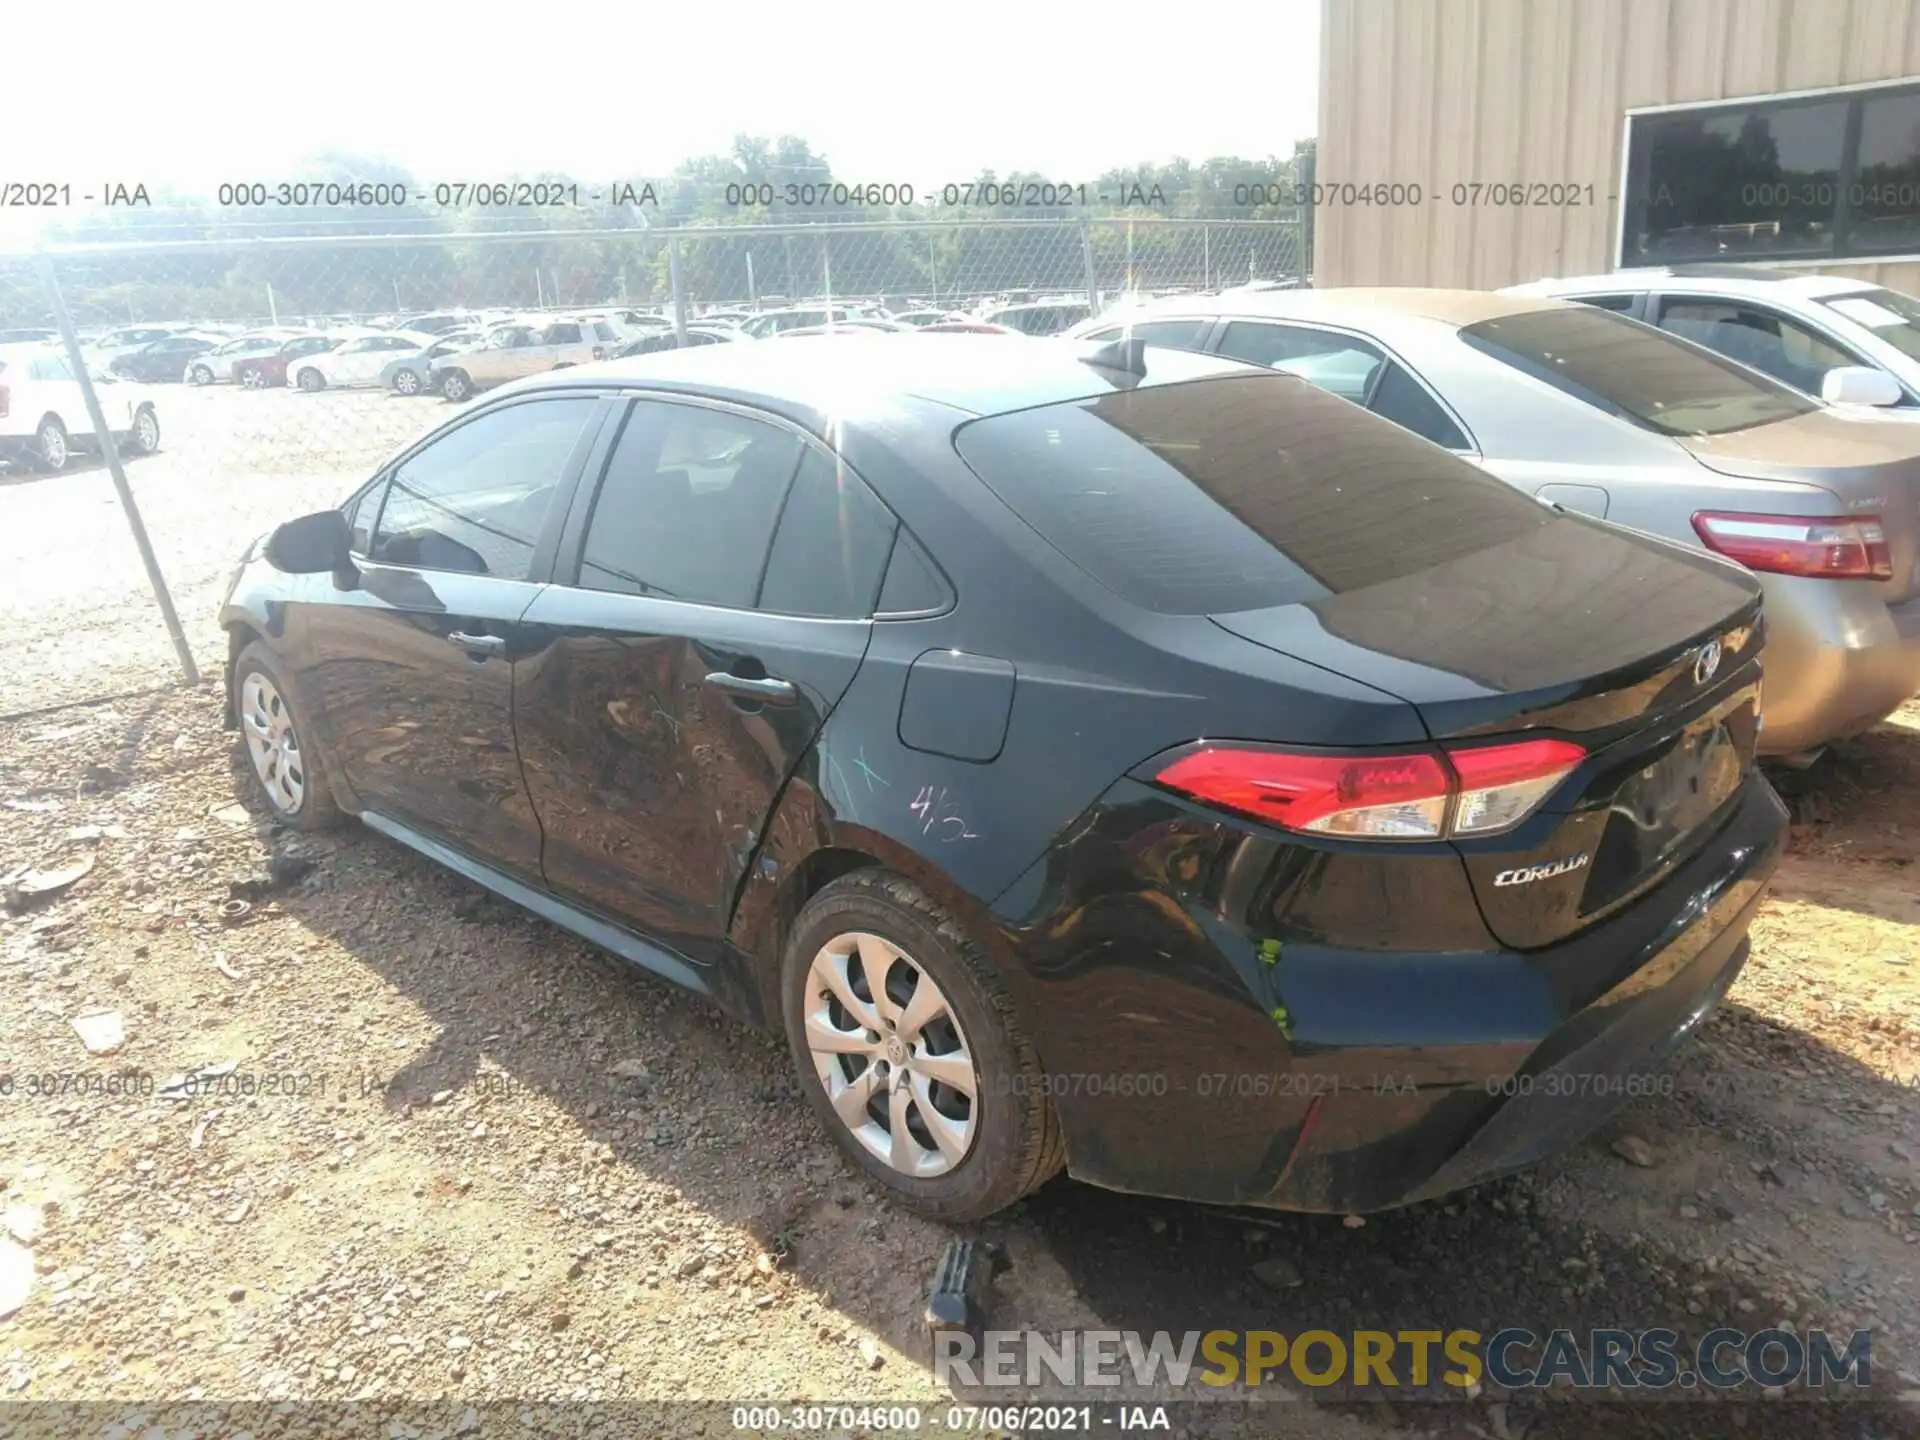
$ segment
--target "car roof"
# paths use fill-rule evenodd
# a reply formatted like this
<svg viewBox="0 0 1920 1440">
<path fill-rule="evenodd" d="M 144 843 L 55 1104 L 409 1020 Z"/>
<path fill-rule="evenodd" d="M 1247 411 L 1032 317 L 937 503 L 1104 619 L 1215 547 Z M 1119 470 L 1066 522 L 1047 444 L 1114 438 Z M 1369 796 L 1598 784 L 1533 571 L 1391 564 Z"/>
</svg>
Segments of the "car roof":
<svg viewBox="0 0 1920 1440">
<path fill-rule="evenodd" d="M 1757 298 L 1784 295 L 1814 299 L 1881 288 L 1874 283 L 1854 277 L 1834 276 L 1771 266 L 1705 263 L 1664 267 L 1648 267 L 1580 276 L 1546 279 L 1509 288 L 1505 293 L 1545 295 L 1600 292 L 1633 293 L 1657 289 L 1676 292 L 1751 293 Z"/>
<path fill-rule="evenodd" d="M 788 413 L 804 412 L 856 421 L 863 412 L 882 412 L 901 399 L 919 399 L 972 415 L 988 415 L 1104 394 L 1120 389 L 1253 371 L 1259 368 L 1183 351 L 1147 347 L 1146 375 L 1138 377 L 1086 363 L 1083 358 L 1097 348 L 1064 342 L 1037 344 L 1027 337 L 868 332 L 855 344 L 823 347 L 756 344 L 692 347 L 577 366 L 515 382 L 494 393 L 625 383 L 734 400 Z"/>
<path fill-rule="evenodd" d="M 1099 318 L 1117 321 L 1173 314 L 1333 318 L 1358 312 L 1411 317 L 1464 326 L 1523 313 L 1561 308 L 1568 303 L 1548 297 L 1459 289 L 1436 289 L 1413 287 L 1345 287 L 1320 290 L 1281 290 L 1207 296 L 1185 295 L 1145 302 Z"/>
</svg>

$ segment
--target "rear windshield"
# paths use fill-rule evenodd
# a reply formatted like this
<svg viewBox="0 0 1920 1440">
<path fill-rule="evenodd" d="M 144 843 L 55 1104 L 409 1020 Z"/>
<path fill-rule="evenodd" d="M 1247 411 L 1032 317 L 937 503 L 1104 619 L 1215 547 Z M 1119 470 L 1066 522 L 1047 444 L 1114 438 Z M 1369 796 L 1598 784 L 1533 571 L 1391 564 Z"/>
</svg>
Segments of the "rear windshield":
<svg viewBox="0 0 1920 1440">
<path fill-rule="evenodd" d="M 1467 327 L 1459 334 L 1472 347 L 1613 415 L 1654 432 L 1675 437 L 1724 434 L 1805 414 L 1819 407 L 1788 387 L 1704 349 L 1681 342 L 1650 326 L 1593 307 L 1581 306 L 1524 313 Z"/>
<path fill-rule="evenodd" d="M 1550 509 L 1400 427 L 1295 377 L 1251 373 L 1146 387 L 975 420 L 959 429 L 954 443 L 965 462 L 1004 503 L 1073 564 L 1133 604 L 1169 614 L 1225 613 L 1314 600 L 1414 574 L 1525 536 L 1556 518 Z"/>
</svg>

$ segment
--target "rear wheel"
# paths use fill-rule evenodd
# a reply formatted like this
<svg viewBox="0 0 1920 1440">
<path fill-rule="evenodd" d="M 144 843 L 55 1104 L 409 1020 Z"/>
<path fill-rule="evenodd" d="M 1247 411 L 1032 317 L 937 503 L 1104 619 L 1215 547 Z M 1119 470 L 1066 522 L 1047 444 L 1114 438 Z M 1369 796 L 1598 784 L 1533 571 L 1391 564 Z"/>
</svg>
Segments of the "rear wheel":
<svg viewBox="0 0 1920 1440">
<path fill-rule="evenodd" d="M 813 898 L 796 918 L 782 965 L 783 1018 L 791 1049 L 813 1108 L 845 1154 L 910 1208 L 945 1223 L 979 1220 L 1012 1204 L 1061 1169 L 1064 1151 L 1040 1061 L 989 961 L 960 927 L 906 878 L 881 870 L 863 870 L 835 881 Z"/>
<path fill-rule="evenodd" d="M 214 374 L 209 366 L 202 364 L 195 364 L 188 369 L 187 379 L 190 384 L 198 386 L 211 385 L 214 381 Z"/>
<path fill-rule="evenodd" d="M 142 406 L 136 414 L 132 434 L 134 448 L 140 455 L 153 455 L 160 447 L 161 434 L 157 415 L 151 406 Z"/>
<path fill-rule="evenodd" d="M 446 399 L 454 401 L 463 401 L 473 393 L 472 381 L 464 371 L 457 369 L 448 369 L 442 373 L 439 382 L 440 391 Z"/>
<path fill-rule="evenodd" d="M 303 367 L 297 373 L 296 382 L 300 390 L 309 393 L 317 392 L 325 388 L 327 382 L 322 374 L 312 367 Z"/>
<path fill-rule="evenodd" d="M 245 388 L 256 389 L 266 388 L 266 376 L 258 366 L 251 366 L 244 369 L 241 373 L 241 383 Z"/>
<path fill-rule="evenodd" d="M 65 469 L 72 456 L 70 440 L 63 423 L 56 415 L 45 416 L 36 431 L 35 444 L 35 457 L 40 467 L 48 471 L 57 472 Z"/>
<path fill-rule="evenodd" d="M 276 821 L 291 828 L 308 831 L 323 829 L 337 822 L 341 816 L 330 789 L 325 764 L 272 656 L 257 640 L 244 646 L 236 662 L 234 682 L 239 726 L 256 793 L 267 803 Z"/>
<path fill-rule="evenodd" d="M 393 387 L 397 393 L 404 395 L 416 395 L 421 389 L 420 375 L 409 368 L 399 370 L 394 379 Z"/>
</svg>

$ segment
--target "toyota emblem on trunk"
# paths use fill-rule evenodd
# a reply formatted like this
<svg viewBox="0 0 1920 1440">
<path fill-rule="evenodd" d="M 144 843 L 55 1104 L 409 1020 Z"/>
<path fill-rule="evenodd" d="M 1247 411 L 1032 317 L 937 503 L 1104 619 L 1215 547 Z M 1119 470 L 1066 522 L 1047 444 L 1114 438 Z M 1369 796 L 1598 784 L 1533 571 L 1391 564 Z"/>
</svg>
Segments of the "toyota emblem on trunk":
<svg viewBox="0 0 1920 1440">
<path fill-rule="evenodd" d="M 1696 684 L 1703 686 L 1712 680 L 1717 672 L 1722 657 L 1722 646 L 1717 639 L 1709 642 L 1701 648 L 1695 663 L 1693 674 Z"/>
</svg>

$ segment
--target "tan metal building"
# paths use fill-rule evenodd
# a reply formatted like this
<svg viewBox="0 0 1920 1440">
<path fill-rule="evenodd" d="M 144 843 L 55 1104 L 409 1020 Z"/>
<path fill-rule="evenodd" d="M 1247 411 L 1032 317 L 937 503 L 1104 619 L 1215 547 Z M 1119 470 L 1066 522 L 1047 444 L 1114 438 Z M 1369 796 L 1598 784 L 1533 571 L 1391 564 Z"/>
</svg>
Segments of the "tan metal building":
<svg viewBox="0 0 1920 1440">
<path fill-rule="evenodd" d="M 1768 261 L 1857 276 L 1920 294 L 1920 0 L 1323 0 L 1313 269 L 1316 285 L 1391 284 L 1490 287 L 1553 276 L 1677 262 Z"/>
</svg>

